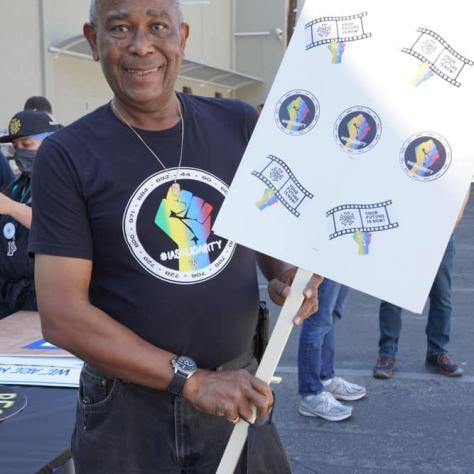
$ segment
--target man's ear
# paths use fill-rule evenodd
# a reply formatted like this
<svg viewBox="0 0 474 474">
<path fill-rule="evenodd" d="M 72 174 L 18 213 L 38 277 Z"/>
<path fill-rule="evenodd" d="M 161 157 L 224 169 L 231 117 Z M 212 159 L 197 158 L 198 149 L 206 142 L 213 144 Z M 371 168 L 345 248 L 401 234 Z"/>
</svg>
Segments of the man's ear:
<svg viewBox="0 0 474 474">
<path fill-rule="evenodd" d="M 189 32 L 190 28 L 189 29 L 189 24 L 183 22 L 181 25 L 181 29 L 180 33 L 181 39 L 180 44 L 182 53 L 184 54 L 184 52 L 187 40 L 189 36 Z"/>
<path fill-rule="evenodd" d="M 94 61 L 99 61 L 99 57 L 97 45 L 97 35 L 95 27 L 90 23 L 85 23 L 83 27 L 83 33 L 87 40 L 91 48 Z"/>
</svg>

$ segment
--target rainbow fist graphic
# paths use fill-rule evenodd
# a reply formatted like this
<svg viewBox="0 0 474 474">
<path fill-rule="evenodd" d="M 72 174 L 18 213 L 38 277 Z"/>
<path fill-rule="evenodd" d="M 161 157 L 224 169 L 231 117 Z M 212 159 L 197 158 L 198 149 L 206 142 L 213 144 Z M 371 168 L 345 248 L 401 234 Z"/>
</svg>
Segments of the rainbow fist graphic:
<svg viewBox="0 0 474 474">
<path fill-rule="evenodd" d="M 332 56 L 332 60 L 331 63 L 334 64 L 340 64 L 342 61 L 342 56 L 345 50 L 346 43 L 344 42 L 339 42 L 335 40 L 333 40 L 329 43 L 328 48 Z"/>
<path fill-rule="evenodd" d="M 370 232 L 358 230 L 352 235 L 354 240 L 358 246 L 358 255 L 364 256 L 369 254 L 369 248 L 371 241 L 372 235 Z"/>
<path fill-rule="evenodd" d="M 429 64 L 427 63 L 421 63 L 418 67 L 415 76 L 412 81 L 413 84 L 417 87 L 424 82 L 431 78 L 434 74 L 431 70 Z"/>
<path fill-rule="evenodd" d="M 371 128 L 367 120 L 363 114 L 359 114 L 348 122 L 347 126 L 348 130 L 349 138 L 346 143 L 345 148 L 350 149 L 356 149 L 360 147 L 363 143 L 363 141 L 371 130 Z"/>
<path fill-rule="evenodd" d="M 421 177 L 425 176 L 430 173 L 431 168 L 440 158 L 440 153 L 432 138 L 417 146 L 415 150 L 416 156 L 416 160 L 409 172 Z"/>
<path fill-rule="evenodd" d="M 290 103 L 287 107 L 287 111 L 289 118 L 287 129 L 293 131 L 299 131 L 305 119 L 310 112 L 310 110 L 308 106 L 302 97 L 298 96 L 297 98 Z"/>
<path fill-rule="evenodd" d="M 264 193 L 264 194 L 261 199 L 256 202 L 258 209 L 263 210 L 267 207 L 268 207 L 278 202 L 278 199 L 273 190 L 269 188 L 267 188 Z"/>
<path fill-rule="evenodd" d="M 207 240 L 211 232 L 211 214 L 213 207 L 202 199 L 195 196 L 189 191 L 181 190 L 179 183 L 174 183 L 169 189 L 166 198 L 162 200 L 155 218 L 155 224 L 177 244 L 179 251 L 179 271 L 188 272 L 203 269 L 211 263 L 207 251 Z"/>
</svg>

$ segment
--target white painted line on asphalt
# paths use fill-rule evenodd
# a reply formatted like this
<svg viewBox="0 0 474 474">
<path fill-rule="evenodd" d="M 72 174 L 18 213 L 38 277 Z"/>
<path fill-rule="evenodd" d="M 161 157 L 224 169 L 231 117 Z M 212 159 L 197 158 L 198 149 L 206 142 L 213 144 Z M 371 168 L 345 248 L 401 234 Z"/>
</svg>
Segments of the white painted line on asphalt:
<svg viewBox="0 0 474 474">
<path fill-rule="evenodd" d="M 448 380 L 453 382 L 474 383 L 474 376 L 453 377 L 451 378 L 442 376 L 442 375 L 434 373 L 410 372 L 396 371 L 394 377 L 396 379 L 438 381 L 443 380 Z M 341 376 L 358 377 L 372 377 L 372 370 L 350 369 L 336 369 L 336 373 Z M 297 367 L 291 366 L 279 366 L 276 371 L 276 374 L 280 375 L 287 374 L 296 374 L 298 370 Z"/>
</svg>

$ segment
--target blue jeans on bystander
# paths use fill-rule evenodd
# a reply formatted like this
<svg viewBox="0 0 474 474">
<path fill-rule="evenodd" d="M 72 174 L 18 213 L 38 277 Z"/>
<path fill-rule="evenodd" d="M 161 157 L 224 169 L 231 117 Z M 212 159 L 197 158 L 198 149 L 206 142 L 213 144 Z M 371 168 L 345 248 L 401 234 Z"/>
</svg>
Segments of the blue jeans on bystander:
<svg viewBox="0 0 474 474">
<path fill-rule="evenodd" d="M 317 312 L 304 321 L 301 332 L 298 353 L 298 364 L 299 394 L 303 396 L 320 394 L 323 390 L 322 380 L 333 378 L 335 374 L 335 329 L 334 325 L 336 317 L 341 319 L 348 293 L 350 288 L 328 279 L 324 279 L 318 290 L 319 308 Z"/>
</svg>

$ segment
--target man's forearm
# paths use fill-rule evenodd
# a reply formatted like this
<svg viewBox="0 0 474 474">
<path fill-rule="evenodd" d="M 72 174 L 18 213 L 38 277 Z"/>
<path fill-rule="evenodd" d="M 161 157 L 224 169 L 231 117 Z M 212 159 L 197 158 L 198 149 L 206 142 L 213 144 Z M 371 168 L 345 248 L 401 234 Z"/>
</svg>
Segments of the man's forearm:
<svg viewBox="0 0 474 474">
<path fill-rule="evenodd" d="M 42 313 L 42 324 L 45 337 L 48 341 L 60 346 L 109 375 L 160 390 L 166 389 L 170 382 L 173 375 L 170 362 L 174 354 L 158 348 L 147 342 L 100 310 L 87 302 L 74 305 L 72 309 L 55 314 L 50 309 Z"/>
</svg>

